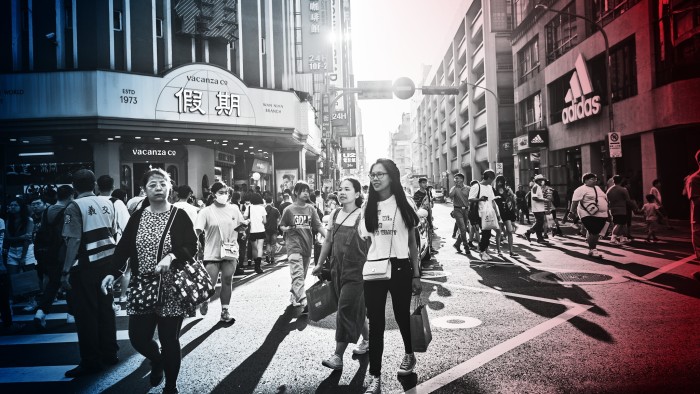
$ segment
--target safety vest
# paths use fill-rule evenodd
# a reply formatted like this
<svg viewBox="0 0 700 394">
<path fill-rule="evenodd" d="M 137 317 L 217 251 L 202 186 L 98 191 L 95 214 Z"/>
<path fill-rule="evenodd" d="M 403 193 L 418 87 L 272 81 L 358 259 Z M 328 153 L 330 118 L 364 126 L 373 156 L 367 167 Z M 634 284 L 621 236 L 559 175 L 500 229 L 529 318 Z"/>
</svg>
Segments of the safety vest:
<svg viewBox="0 0 700 394">
<path fill-rule="evenodd" d="M 116 246 L 116 242 L 113 236 L 115 232 L 114 228 L 114 209 L 112 204 L 110 204 L 108 199 L 101 198 L 97 196 L 86 196 L 73 201 L 80 209 L 82 220 L 82 229 L 81 242 L 78 255 L 79 264 L 94 264 L 107 262 L 111 257 Z"/>
</svg>

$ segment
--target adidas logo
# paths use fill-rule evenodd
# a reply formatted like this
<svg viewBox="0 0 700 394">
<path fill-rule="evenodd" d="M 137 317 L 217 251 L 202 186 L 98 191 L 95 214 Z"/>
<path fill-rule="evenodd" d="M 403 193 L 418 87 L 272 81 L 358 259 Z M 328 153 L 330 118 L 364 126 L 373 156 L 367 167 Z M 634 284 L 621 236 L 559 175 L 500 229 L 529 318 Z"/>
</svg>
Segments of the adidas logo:
<svg viewBox="0 0 700 394">
<path fill-rule="evenodd" d="M 542 144 L 545 142 L 538 133 L 530 142 L 530 144 Z"/>
<path fill-rule="evenodd" d="M 590 76 L 583 56 L 580 53 L 575 63 L 575 70 L 570 80 L 570 88 L 565 97 L 565 103 L 572 103 L 562 111 L 562 121 L 565 124 L 599 113 L 600 109 L 600 96 L 597 95 L 586 99 L 585 96 L 593 92 Z"/>
</svg>

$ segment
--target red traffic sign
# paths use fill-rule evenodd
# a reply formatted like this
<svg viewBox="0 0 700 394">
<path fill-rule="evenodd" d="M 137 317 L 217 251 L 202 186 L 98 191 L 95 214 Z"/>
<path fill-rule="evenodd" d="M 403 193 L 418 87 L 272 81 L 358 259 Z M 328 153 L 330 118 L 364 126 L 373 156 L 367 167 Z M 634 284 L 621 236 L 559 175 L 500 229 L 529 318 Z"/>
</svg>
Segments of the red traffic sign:
<svg viewBox="0 0 700 394">
<path fill-rule="evenodd" d="M 406 77 L 402 77 L 393 82 L 393 93 L 397 98 L 405 100 L 410 98 L 414 95 L 415 91 L 415 85 L 413 81 L 409 78 Z"/>
</svg>

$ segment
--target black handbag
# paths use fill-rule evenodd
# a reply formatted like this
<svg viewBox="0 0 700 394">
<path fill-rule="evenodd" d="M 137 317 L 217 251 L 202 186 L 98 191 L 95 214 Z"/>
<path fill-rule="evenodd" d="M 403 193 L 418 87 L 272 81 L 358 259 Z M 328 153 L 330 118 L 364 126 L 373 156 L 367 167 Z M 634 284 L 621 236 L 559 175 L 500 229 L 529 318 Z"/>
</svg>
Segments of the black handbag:
<svg viewBox="0 0 700 394">
<path fill-rule="evenodd" d="M 174 293 L 180 302 L 187 307 L 193 307 L 206 301 L 215 293 L 215 288 L 212 282 L 209 274 L 206 270 L 202 262 L 197 259 L 193 258 L 185 264 L 183 268 L 175 271 L 174 285 L 173 287 Z"/>
<path fill-rule="evenodd" d="M 475 201 L 477 202 L 469 202 L 469 209 L 468 218 L 472 225 L 473 224 L 480 224 L 480 218 L 478 210 L 479 205 L 479 201 Z M 480 193 L 480 183 L 477 183 L 479 189 L 478 190 L 477 199 L 481 198 Z"/>
</svg>

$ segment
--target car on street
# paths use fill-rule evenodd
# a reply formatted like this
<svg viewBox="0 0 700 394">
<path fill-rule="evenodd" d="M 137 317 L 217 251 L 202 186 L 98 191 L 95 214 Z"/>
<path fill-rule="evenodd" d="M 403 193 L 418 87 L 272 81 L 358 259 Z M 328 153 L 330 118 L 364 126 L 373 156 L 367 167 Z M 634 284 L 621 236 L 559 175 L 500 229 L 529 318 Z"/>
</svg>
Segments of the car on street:
<svg viewBox="0 0 700 394">
<path fill-rule="evenodd" d="M 444 203 L 445 201 L 445 193 L 444 189 L 440 188 L 436 188 L 434 189 L 433 190 L 433 200 L 436 202 Z"/>
</svg>

